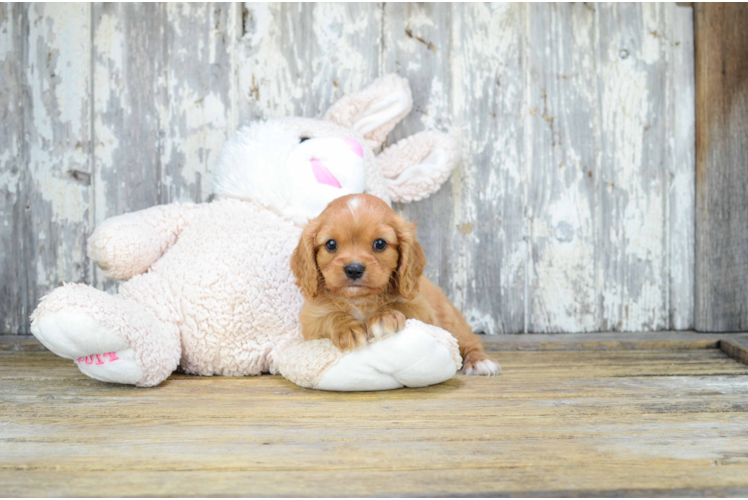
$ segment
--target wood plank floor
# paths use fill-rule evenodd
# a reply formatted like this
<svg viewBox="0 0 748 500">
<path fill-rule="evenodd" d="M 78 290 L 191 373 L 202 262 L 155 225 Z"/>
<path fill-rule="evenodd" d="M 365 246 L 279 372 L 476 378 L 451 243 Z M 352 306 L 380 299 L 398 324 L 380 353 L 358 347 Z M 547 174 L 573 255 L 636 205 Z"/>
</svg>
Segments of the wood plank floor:
<svg viewBox="0 0 748 500">
<path fill-rule="evenodd" d="M 143 389 L 101 383 L 82 376 L 73 363 L 43 351 L 0 349 L 0 496 L 125 496 L 140 495 L 179 496 L 506 495 L 748 495 L 748 369 L 709 343 L 686 343 L 655 350 L 586 350 L 492 351 L 505 370 L 496 378 L 456 377 L 440 386 L 375 393 L 341 394 L 304 390 L 274 375 L 250 378 L 205 378 L 176 375 L 157 388 Z"/>
</svg>

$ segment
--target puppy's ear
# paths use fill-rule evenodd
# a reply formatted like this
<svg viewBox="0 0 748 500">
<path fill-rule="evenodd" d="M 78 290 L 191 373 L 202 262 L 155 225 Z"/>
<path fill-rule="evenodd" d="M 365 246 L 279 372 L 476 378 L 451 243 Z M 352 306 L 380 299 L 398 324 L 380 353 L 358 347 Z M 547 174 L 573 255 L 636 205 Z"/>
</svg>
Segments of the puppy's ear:
<svg viewBox="0 0 748 500">
<path fill-rule="evenodd" d="M 396 224 L 395 230 L 399 241 L 399 260 L 396 278 L 397 288 L 401 296 L 408 300 L 413 299 L 419 290 L 418 284 L 426 263 L 425 255 L 421 246 L 416 239 L 416 231 L 417 223 L 408 223 L 401 219 Z"/>
<path fill-rule="evenodd" d="M 317 220 L 312 220 L 303 231 L 298 244 L 292 255 L 290 265 L 298 286 L 305 298 L 310 299 L 317 297 L 319 293 L 321 285 L 320 273 L 316 261 L 316 255 L 315 240 L 318 224 Z"/>
</svg>

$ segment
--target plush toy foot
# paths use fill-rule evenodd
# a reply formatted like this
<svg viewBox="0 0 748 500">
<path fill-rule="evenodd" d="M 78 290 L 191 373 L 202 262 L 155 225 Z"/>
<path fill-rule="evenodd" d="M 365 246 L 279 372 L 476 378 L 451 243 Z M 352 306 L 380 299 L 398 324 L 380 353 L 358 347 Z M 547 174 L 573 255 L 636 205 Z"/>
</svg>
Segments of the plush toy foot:
<svg viewBox="0 0 748 500">
<path fill-rule="evenodd" d="M 404 330 L 381 341 L 371 343 L 364 347 L 348 353 L 342 353 L 327 339 L 296 343 L 285 347 L 279 354 L 279 372 L 289 380 L 303 387 L 334 391 L 369 391 L 394 389 L 404 387 L 421 387 L 440 383 L 453 377 L 462 364 L 457 343 L 453 336 L 444 330 L 415 320 L 407 320 Z"/>
<path fill-rule="evenodd" d="M 59 356 L 74 360 L 81 372 L 90 377 L 101 381 L 136 385 L 142 378 L 143 370 L 135 355 L 134 351 L 127 342 L 115 332 L 103 326 L 91 316 L 79 311 L 62 311 L 40 315 L 30 330 L 44 346 Z"/>
<path fill-rule="evenodd" d="M 55 290 L 44 298 L 32 315 L 31 331 L 40 342 L 52 352 L 62 357 L 74 360 L 81 372 L 99 381 L 146 386 L 156 385 L 165 379 L 177 366 L 181 352 L 178 338 L 168 331 L 168 326 L 157 319 L 154 314 L 135 302 L 111 295 L 84 285 L 66 285 Z"/>
</svg>

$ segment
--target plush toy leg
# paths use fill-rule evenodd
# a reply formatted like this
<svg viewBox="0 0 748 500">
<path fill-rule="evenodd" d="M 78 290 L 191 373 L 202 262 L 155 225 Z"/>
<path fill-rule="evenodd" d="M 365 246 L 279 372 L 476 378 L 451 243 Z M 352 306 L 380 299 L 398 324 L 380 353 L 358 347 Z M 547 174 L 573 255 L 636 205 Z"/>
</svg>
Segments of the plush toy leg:
<svg viewBox="0 0 748 500">
<path fill-rule="evenodd" d="M 85 285 L 71 284 L 56 289 L 44 298 L 33 314 L 31 331 L 46 347 L 59 356 L 74 360 L 81 372 L 90 377 L 101 381 L 144 386 L 154 386 L 166 379 L 177 367 L 181 354 L 181 348 L 176 324 L 164 321 L 150 309 L 132 299 L 117 295 L 111 295 Z"/>
<path fill-rule="evenodd" d="M 279 355 L 279 371 L 286 378 L 303 387 L 334 391 L 363 391 L 386 390 L 404 387 L 421 387 L 440 383 L 451 378 L 462 365 L 457 342 L 453 336 L 442 329 L 410 319 L 402 331 L 385 339 L 348 353 L 342 353 L 327 339 L 293 343 L 283 348 Z"/>
</svg>

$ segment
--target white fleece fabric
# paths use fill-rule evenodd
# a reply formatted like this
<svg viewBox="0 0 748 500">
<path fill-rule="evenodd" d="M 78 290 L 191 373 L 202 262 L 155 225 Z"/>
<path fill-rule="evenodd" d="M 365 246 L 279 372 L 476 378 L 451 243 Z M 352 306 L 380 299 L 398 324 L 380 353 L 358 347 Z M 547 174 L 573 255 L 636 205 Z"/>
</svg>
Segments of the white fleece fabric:
<svg viewBox="0 0 748 500">
<path fill-rule="evenodd" d="M 454 164 L 451 154 L 456 148 L 448 136 L 425 136 L 409 145 L 387 150 L 386 162 L 375 156 L 370 143 L 393 125 L 410 96 L 406 81 L 391 75 L 335 105 L 336 113 L 348 118 L 360 115 L 364 101 L 367 139 L 348 123 L 300 118 L 257 122 L 241 129 L 225 146 L 214 173 L 217 200 L 206 204 L 174 203 L 113 217 L 97 228 L 88 241 L 88 254 L 110 278 L 124 280 L 115 296 L 82 284 L 66 284 L 44 297 L 32 315 L 32 333 L 54 353 L 75 360 L 82 372 L 98 380 L 148 386 L 158 385 L 179 366 L 188 374 L 242 376 L 279 372 L 301 386 L 334 390 L 361 390 L 438 383 L 452 376 L 461 363 L 455 341 L 448 332 L 426 325 L 411 325 L 395 336 L 347 355 L 322 342 L 302 342 L 298 316 L 304 301 L 290 270 L 290 258 L 305 224 L 332 200 L 347 193 L 365 191 L 389 201 L 391 193 L 403 200 L 403 192 L 428 195 Z M 414 158 L 421 162 L 403 178 Z M 383 171 L 402 178 L 386 181 Z M 439 143 L 432 158 L 427 150 Z"/>
<path fill-rule="evenodd" d="M 453 377 L 462 364 L 457 343 L 453 336 L 439 328 L 412 319 L 407 321 L 403 331 L 348 354 L 341 353 L 329 339 L 320 339 L 308 342 L 298 342 L 287 345 L 282 352 L 279 370 L 284 377 L 303 387 L 334 391 L 370 391 L 395 389 L 405 387 L 421 387 L 445 381 Z"/>
</svg>

